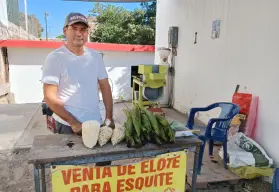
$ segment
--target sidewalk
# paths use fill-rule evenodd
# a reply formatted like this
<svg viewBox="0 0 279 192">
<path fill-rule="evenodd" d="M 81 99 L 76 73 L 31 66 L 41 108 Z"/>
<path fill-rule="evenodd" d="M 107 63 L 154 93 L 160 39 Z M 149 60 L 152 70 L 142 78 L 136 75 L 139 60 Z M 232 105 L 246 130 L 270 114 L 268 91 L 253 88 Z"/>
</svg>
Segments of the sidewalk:
<svg viewBox="0 0 279 192">
<path fill-rule="evenodd" d="M 35 103 L 36 104 L 6 104 L 0 105 L 0 150 L 12 150 L 15 144 L 24 132 L 29 125 L 39 108 L 39 104 Z"/>
<path fill-rule="evenodd" d="M 31 148 L 34 140 L 34 137 L 37 135 L 44 135 L 53 134 L 52 132 L 47 129 L 46 118 L 47 117 L 42 115 L 41 106 L 39 106 L 38 110 L 37 110 L 29 124 L 23 133 L 17 141 L 14 146 L 15 149 Z"/>
</svg>

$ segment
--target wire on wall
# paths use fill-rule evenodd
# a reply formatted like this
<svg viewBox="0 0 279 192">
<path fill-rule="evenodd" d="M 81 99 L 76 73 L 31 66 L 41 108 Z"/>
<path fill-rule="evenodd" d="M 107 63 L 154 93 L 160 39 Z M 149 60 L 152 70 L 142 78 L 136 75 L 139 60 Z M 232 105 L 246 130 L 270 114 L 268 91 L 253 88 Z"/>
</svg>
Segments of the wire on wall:
<svg viewBox="0 0 279 192">
<path fill-rule="evenodd" d="M 174 77 L 175 61 L 176 49 L 174 48 L 172 48 L 171 55 L 171 62 L 169 67 L 168 76 L 168 91 L 169 95 L 168 102 L 168 107 L 172 107 L 174 103 L 173 103 L 174 101 L 173 96 L 174 98 L 173 94 L 174 84 Z"/>
</svg>

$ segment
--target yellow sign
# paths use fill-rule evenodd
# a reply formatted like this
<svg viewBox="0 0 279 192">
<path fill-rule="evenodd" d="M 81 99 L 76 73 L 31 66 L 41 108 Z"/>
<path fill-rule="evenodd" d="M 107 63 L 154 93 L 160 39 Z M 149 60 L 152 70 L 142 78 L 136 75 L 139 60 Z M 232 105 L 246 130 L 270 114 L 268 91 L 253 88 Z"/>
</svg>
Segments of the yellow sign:
<svg viewBox="0 0 279 192">
<path fill-rule="evenodd" d="M 147 160 L 132 164 L 117 166 L 96 167 L 90 166 L 57 166 L 51 170 L 52 172 L 52 191 L 55 192 L 123 192 L 127 191 L 132 192 L 185 192 L 186 162 L 186 151 L 181 151 L 179 152 L 169 153 L 157 156 L 156 158 Z"/>
</svg>

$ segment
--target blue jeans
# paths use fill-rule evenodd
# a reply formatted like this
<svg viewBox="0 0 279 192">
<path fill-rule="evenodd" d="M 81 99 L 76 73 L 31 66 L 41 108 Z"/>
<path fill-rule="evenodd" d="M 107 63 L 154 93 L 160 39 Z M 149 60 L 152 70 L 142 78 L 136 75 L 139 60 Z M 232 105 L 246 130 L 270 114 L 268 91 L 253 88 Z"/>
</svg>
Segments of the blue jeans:
<svg viewBox="0 0 279 192">
<path fill-rule="evenodd" d="M 57 121 L 55 121 L 56 126 L 56 130 L 58 134 L 72 134 L 74 133 L 71 127 L 67 125 L 65 125 Z"/>
</svg>

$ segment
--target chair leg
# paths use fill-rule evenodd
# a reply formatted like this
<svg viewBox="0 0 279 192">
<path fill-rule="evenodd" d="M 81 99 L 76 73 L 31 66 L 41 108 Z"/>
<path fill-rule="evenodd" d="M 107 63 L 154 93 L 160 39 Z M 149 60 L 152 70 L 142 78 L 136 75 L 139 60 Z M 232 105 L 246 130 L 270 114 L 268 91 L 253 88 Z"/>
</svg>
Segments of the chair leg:
<svg viewBox="0 0 279 192">
<path fill-rule="evenodd" d="M 212 156 L 213 154 L 214 140 L 210 139 L 209 142 L 209 156 Z"/>
<path fill-rule="evenodd" d="M 223 156 L 224 162 L 224 168 L 227 169 L 227 141 L 224 141 L 223 146 L 223 152 L 224 158 Z"/>
<path fill-rule="evenodd" d="M 203 140 L 203 144 L 201 146 L 199 155 L 198 166 L 197 174 L 200 175 L 203 158 L 203 155 L 206 143 L 206 139 L 204 142 Z"/>
</svg>

